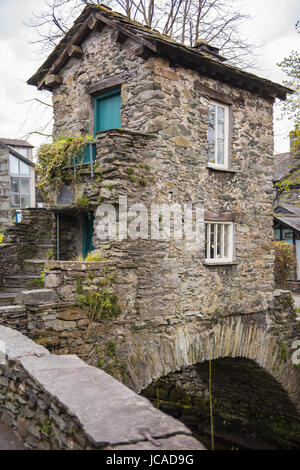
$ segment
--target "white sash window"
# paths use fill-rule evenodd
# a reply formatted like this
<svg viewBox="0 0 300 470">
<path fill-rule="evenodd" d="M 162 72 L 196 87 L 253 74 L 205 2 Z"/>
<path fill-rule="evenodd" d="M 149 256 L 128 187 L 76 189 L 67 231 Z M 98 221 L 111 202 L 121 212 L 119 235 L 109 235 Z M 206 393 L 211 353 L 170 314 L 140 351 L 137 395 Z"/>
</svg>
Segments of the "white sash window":
<svg viewBox="0 0 300 470">
<path fill-rule="evenodd" d="M 208 138 L 208 158 L 210 166 L 213 166 L 221 168 L 228 168 L 229 162 L 228 156 L 229 134 L 229 106 L 218 103 L 212 102 L 211 101 L 209 109 Z"/>
<path fill-rule="evenodd" d="M 206 262 L 233 262 L 233 223 L 231 222 L 226 223 L 220 222 L 211 222 L 206 224 Z"/>
</svg>

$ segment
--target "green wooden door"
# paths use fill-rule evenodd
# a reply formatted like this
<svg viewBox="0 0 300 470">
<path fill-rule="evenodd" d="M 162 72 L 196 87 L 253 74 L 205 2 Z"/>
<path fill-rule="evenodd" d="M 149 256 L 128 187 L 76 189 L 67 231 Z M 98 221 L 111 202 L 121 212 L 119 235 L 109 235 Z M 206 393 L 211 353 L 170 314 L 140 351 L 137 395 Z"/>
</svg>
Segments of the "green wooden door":
<svg viewBox="0 0 300 470">
<path fill-rule="evenodd" d="M 92 240 L 94 231 L 94 213 L 92 212 L 85 212 L 83 215 L 83 256 L 86 257 L 88 253 L 94 250 L 93 244 Z"/>
<path fill-rule="evenodd" d="M 116 129 L 122 127 L 121 122 L 121 94 L 120 90 L 116 90 L 99 96 L 95 98 L 95 134 L 98 132 L 111 129 Z"/>
</svg>

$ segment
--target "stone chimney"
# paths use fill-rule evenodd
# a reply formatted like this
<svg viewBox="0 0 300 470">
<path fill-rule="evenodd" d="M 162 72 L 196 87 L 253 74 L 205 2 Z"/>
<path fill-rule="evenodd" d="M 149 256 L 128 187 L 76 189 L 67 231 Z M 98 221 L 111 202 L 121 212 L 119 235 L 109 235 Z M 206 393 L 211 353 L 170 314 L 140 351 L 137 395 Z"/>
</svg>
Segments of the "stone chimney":
<svg viewBox="0 0 300 470">
<path fill-rule="evenodd" d="M 202 39 L 198 39 L 195 44 L 194 49 L 196 49 L 204 54 L 209 56 L 222 62 L 226 61 L 227 59 L 219 54 L 219 48 L 210 45 L 206 40 Z"/>
</svg>

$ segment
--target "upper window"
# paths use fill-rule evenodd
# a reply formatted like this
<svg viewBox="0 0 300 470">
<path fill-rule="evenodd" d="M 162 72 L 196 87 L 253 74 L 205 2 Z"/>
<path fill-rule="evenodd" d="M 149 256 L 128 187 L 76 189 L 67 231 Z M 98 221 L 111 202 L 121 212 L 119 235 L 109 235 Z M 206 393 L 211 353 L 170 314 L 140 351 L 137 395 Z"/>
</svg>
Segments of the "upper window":
<svg viewBox="0 0 300 470">
<path fill-rule="evenodd" d="M 233 262 L 233 222 L 225 223 L 213 222 L 211 223 L 206 223 L 206 262 Z"/>
<path fill-rule="evenodd" d="M 120 89 L 107 93 L 99 96 L 95 98 L 95 119 L 94 130 L 95 134 L 102 131 L 113 129 L 117 129 L 122 127 L 121 122 L 121 93 Z"/>
<path fill-rule="evenodd" d="M 224 168 L 228 168 L 228 146 L 229 138 L 228 140 L 229 130 L 229 106 L 214 102 L 211 102 L 209 109 L 208 140 L 208 156 L 209 162 L 213 165 L 217 167 Z"/>
</svg>

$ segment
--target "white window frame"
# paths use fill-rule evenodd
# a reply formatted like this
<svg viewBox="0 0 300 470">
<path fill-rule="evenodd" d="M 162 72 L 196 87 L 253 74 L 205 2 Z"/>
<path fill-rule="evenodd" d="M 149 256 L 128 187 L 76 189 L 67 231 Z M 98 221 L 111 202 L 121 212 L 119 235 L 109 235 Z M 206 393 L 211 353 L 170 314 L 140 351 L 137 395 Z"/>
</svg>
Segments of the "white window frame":
<svg viewBox="0 0 300 470">
<path fill-rule="evenodd" d="M 217 108 L 220 107 L 224 109 L 224 163 L 222 164 L 208 160 L 208 166 L 223 169 L 229 169 L 229 105 L 214 101 L 210 101 L 209 106 L 214 105 L 216 110 L 215 115 L 215 157 L 217 160 Z"/>
<path fill-rule="evenodd" d="M 205 262 L 213 264 L 216 263 L 229 263 L 234 261 L 234 222 L 227 222 L 205 221 L 206 232 L 206 236 L 205 243 L 206 243 L 205 250 Z M 217 228 L 220 224 L 222 226 L 221 235 L 221 254 L 218 258 L 217 254 L 218 234 Z M 214 224 L 214 255 L 215 256 L 211 257 L 211 228 Z M 228 226 L 228 254 L 225 258 L 224 251 L 225 253 L 225 226 Z"/>
</svg>

